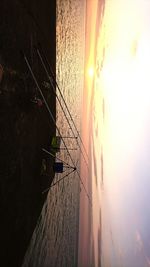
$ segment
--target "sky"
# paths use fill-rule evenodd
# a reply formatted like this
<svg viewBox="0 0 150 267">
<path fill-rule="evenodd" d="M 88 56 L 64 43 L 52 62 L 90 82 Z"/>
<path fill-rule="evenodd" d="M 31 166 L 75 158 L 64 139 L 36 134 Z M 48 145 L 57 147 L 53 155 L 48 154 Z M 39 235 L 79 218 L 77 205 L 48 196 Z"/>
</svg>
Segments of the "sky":
<svg viewBox="0 0 150 267">
<path fill-rule="evenodd" d="M 95 1 L 87 0 L 86 17 L 86 31 L 85 58 L 85 74 L 84 85 L 83 118 L 83 122 L 82 137 L 84 141 L 85 146 L 89 156 L 89 171 L 86 166 L 83 159 L 81 157 L 81 176 L 92 201 L 92 208 L 83 189 L 80 193 L 80 219 L 79 242 L 79 262 L 78 266 L 83 267 L 94 266 L 94 264 L 98 264 L 99 258 L 98 245 L 99 241 L 100 223 L 100 212 L 99 197 L 98 192 L 96 188 L 95 180 L 90 178 L 93 176 L 93 157 L 95 158 L 93 151 L 95 145 L 91 139 L 93 139 L 93 134 L 88 134 L 93 132 L 92 117 L 92 105 L 94 94 L 94 68 L 96 56 L 96 42 L 98 35 L 99 24 L 101 16 L 101 11 L 98 0 Z M 96 192 L 92 195 L 92 190 Z"/>
<path fill-rule="evenodd" d="M 100 1 L 96 0 L 87 0 L 87 9 L 85 71 L 84 104 L 83 110 L 84 126 L 83 135 L 90 157 L 90 173 L 86 173 L 85 167 L 80 169 L 86 177 L 85 182 L 92 198 L 92 208 L 90 208 L 85 197 L 81 194 L 80 205 L 80 226 L 82 225 L 80 233 L 80 262 L 79 266 L 85 267 L 92 266 L 100 266 L 99 255 L 101 256 L 102 267 L 119 267 L 123 266 L 128 267 L 146 267 L 150 266 L 150 233 L 149 229 L 150 221 L 149 195 L 150 181 L 150 137 L 150 49 L 150 0 L 106 0 L 104 15 L 102 23 L 100 17 Z M 101 250 L 99 244 L 101 239 Z"/>
</svg>

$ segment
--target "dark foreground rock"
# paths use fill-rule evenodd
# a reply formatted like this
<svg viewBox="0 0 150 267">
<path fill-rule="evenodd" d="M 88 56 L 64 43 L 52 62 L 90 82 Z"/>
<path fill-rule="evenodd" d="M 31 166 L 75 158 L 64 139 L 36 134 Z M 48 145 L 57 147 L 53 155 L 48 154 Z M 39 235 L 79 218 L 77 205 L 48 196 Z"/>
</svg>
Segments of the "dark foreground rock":
<svg viewBox="0 0 150 267">
<path fill-rule="evenodd" d="M 43 82 L 49 82 L 40 65 L 35 52 L 34 47 L 39 41 L 41 43 L 51 64 L 55 76 L 55 34 L 56 24 L 55 11 L 56 5 L 55 1 L 37 1 L 17 0 L 11 1 L 5 0 L 1 0 L 0 5 L 0 62 L 4 68 L 4 72 L 3 79 L 0 85 L 0 211 L 1 215 L 0 220 L 0 266 L 5 267 L 9 266 L 20 267 L 41 210 L 46 197 L 41 192 L 50 185 L 54 175 L 52 169 L 53 159 L 45 158 L 42 148 L 49 148 L 52 136 L 55 134 L 55 126 L 48 113 L 44 105 L 38 105 L 35 100 L 35 97 L 40 97 L 37 89 L 31 78 L 30 74 L 24 61 L 19 54 L 22 49 L 27 55 L 32 65 L 34 71 L 41 85 L 44 93 L 55 119 L 55 97 L 51 89 L 43 86 Z M 44 175 L 42 168 L 42 160 L 44 157 L 46 161 L 46 171 L 48 175 Z"/>
</svg>

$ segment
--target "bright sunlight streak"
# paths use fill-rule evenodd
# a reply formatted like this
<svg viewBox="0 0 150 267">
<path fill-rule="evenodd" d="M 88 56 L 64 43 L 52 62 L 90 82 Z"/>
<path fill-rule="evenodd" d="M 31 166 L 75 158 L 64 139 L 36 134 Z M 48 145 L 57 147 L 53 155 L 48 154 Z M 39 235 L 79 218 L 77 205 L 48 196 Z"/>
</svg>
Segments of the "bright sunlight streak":
<svg viewBox="0 0 150 267">
<path fill-rule="evenodd" d="M 92 66 L 88 68 L 88 76 L 92 78 L 94 75 L 94 68 Z"/>
</svg>

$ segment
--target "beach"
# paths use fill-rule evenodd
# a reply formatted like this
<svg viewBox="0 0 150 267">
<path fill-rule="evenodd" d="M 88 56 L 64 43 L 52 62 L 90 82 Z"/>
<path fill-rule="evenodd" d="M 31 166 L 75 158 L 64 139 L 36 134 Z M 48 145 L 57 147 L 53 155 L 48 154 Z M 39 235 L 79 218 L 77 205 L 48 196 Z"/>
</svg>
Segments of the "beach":
<svg viewBox="0 0 150 267">
<path fill-rule="evenodd" d="M 35 98 L 42 100 L 40 95 L 24 60 L 20 53 L 20 51 L 26 55 L 38 80 L 51 111 L 54 119 L 56 116 L 56 102 L 55 95 L 52 91 L 47 77 L 44 72 L 41 66 L 35 50 L 36 45 L 40 43 L 50 64 L 55 77 L 56 61 L 56 1 L 33 1 L 31 2 L 25 1 L 1 1 L 0 6 L 0 38 L 1 42 L 0 47 L 0 63 L 4 69 L 4 73 L 2 81 L 0 85 L 0 148 L 1 152 L 0 157 L 0 205 L 1 215 L 0 226 L 1 244 L 0 255 L 1 261 L 0 265 L 5 267 L 9 266 L 16 267 L 21 265 L 30 240 L 45 201 L 47 194 L 42 194 L 43 190 L 50 186 L 54 176 L 52 167 L 54 159 L 48 157 L 42 152 L 42 148 L 50 149 L 51 138 L 55 135 L 55 124 L 49 114 L 44 104 L 40 105 L 35 101 Z M 43 171 L 43 158 L 46 165 L 46 172 Z"/>
</svg>

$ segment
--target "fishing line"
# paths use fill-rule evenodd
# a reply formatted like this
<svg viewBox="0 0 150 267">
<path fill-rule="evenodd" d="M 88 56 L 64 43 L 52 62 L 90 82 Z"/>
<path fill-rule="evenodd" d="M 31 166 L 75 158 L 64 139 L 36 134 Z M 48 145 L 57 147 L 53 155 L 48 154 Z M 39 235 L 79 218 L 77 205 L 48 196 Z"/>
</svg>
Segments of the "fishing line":
<svg viewBox="0 0 150 267">
<path fill-rule="evenodd" d="M 57 130 L 59 135 L 61 136 L 60 130 L 59 129 L 52 114 L 45 98 L 42 92 L 38 82 L 34 74 L 30 64 L 26 56 L 22 51 L 21 54 L 22 54 L 28 68 L 35 83 L 41 95 L 47 109 L 54 124 Z M 92 206 L 92 202 L 88 193 L 83 182 L 78 170 L 76 169 L 78 176 L 80 181 L 83 186 L 83 188 L 88 199 Z M 63 143 L 70 158 L 74 167 L 75 167 L 75 165 L 71 155 L 69 151 L 68 150 L 68 149 L 64 140 L 62 138 Z"/>
<path fill-rule="evenodd" d="M 49 187 L 43 191 L 42 190 L 42 194 L 43 194 L 49 191 L 51 187 L 52 188 L 53 187 L 58 183 L 66 178 L 72 173 L 76 170 L 73 170 L 75 169 L 71 170 L 68 174 L 64 175 L 64 176 L 54 183 Z"/>
<path fill-rule="evenodd" d="M 38 48 L 36 48 L 36 51 L 39 58 L 44 69 L 49 80 L 53 90 L 53 92 L 55 95 L 60 105 L 65 117 L 70 128 L 74 137 L 75 139 L 76 137 L 76 136 L 71 125 L 69 120 L 65 113 L 64 109 L 60 100 L 57 94 L 56 93 L 54 85 L 49 74 L 43 59 L 41 54 Z M 78 146 L 81 152 L 85 162 L 88 169 L 89 171 L 89 167 L 88 164 L 81 147 L 77 139 L 76 139 Z M 60 94 L 66 107 L 68 113 L 72 121 L 73 121 L 73 120 L 67 105 L 64 99 L 60 89 L 59 90 Z M 59 88 L 57 84 L 57 83 L 53 77 L 52 77 L 55 82 L 56 86 Z M 79 137 L 79 134 L 78 130 L 76 130 L 78 135 Z"/>
<path fill-rule="evenodd" d="M 88 160 L 89 160 L 89 158 L 84 144 L 77 128 L 70 112 L 63 96 L 60 89 L 58 84 L 55 78 L 55 76 L 51 67 L 47 59 L 46 57 L 46 59 L 47 63 L 51 72 L 53 79 L 54 80 L 57 87 L 59 91 L 65 105 L 71 120 L 77 133 L 81 143 L 82 143 L 83 148 Z M 31 10 L 29 10 L 29 8 L 23 3 L 19 0 L 17 0 L 21 5 L 22 7 L 30 17 L 31 17 L 35 24 L 37 28 L 40 32 L 41 34 L 48 43 L 49 41 L 46 37 L 37 20 L 33 14 Z"/>
<path fill-rule="evenodd" d="M 55 155 L 54 155 L 50 152 L 43 148 L 42 149 L 43 151 L 48 154 L 57 159 L 68 166 L 69 167 L 74 169 L 77 167 L 73 167 L 61 159 L 59 158 Z"/>
<path fill-rule="evenodd" d="M 53 117 L 50 111 L 46 101 L 42 92 L 38 84 L 38 82 L 37 82 L 33 72 L 32 71 L 31 67 L 25 55 L 23 53 L 23 56 L 28 67 L 32 77 L 34 81 L 38 88 L 41 95 L 50 115 L 53 121 Z M 28 15 L 32 18 L 37 28 L 40 32 L 44 38 L 44 39 L 48 41 L 40 26 L 34 16 L 31 11 L 29 11 L 28 7 L 19 0 L 18 1 L 26 11 Z M 86 194 L 86 190 L 82 180 L 78 172 L 77 171 L 81 184 L 82 184 L 85 191 Z M 77 131 L 78 135 L 81 142 L 83 146 L 84 146 L 83 142 L 79 134 L 78 129 Z M 87 193 L 87 197 L 89 198 L 89 196 Z M 62 138 L 63 142 L 65 141 Z M 55 119 L 53 122 L 55 123 Z M 72 120 L 73 122 L 73 119 L 71 119 Z M 77 130 L 76 126 L 75 127 Z M 90 202 L 92 203 L 91 200 Z M 70 117 L 72 118 L 72 116 Z M 53 71 L 52 72 L 53 74 Z M 57 126 L 56 127 L 57 129 Z M 86 153 L 87 155 L 87 152 Z M 70 156 L 70 153 L 69 154 Z"/>
<path fill-rule="evenodd" d="M 84 149 L 84 151 L 87 157 L 88 160 L 89 158 L 87 152 L 81 137 L 75 123 L 71 114 L 68 107 L 63 95 L 61 92 L 60 88 L 58 84 L 50 64 L 46 57 L 44 52 L 42 48 L 41 47 L 40 43 L 39 42 L 37 50 L 40 55 L 41 55 L 42 52 L 42 55 L 46 62 L 48 66 L 54 82 L 55 82 L 55 85 L 57 88 L 63 101 L 69 116 L 71 120 L 76 131 L 81 142 Z M 41 54 L 40 52 L 41 50 Z"/>
</svg>

